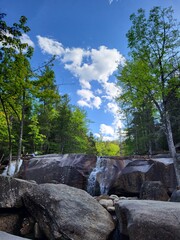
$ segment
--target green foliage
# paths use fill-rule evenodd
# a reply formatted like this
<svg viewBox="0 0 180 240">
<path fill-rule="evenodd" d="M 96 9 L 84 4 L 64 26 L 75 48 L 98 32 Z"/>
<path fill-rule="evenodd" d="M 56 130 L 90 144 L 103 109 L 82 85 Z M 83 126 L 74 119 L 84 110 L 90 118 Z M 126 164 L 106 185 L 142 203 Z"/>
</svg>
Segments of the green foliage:
<svg viewBox="0 0 180 240">
<path fill-rule="evenodd" d="M 169 149 L 173 157 L 175 150 L 172 137 L 171 123 L 169 118 L 171 98 L 174 96 L 178 97 L 180 84 L 179 80 L 180 60 L 179 48 L 180 44 L 180 38 L 179 25 L 173 17 L 173 12 L 172 8 L 153 7 L 150 11 L 147 17 L 143 9 L 139 9 L 137 14 L 133 14 L 129 17 L 133 24 L 127 34 L 128 41 L 128 45 L 130 49 L 130 59 L 123 68 L 119 69 L 119 75 L 118 77 L 119 83 L 123 88 L 123 94 L 116 100 L 127 110 L 128 108 L 132 119 L 127 128 L 128 132 L 128 137 L 126 141 L 131 147 L 134 146 L 134 152 L 147 152 L 147 145 L 149 145 L 149 150 L 153 145 L 157 145 L 157 142 L 153 143 L 152 139 L 158 136 L 156 135 L 154 129 L 162 129 L 166 135 Z M 149 113 L 149 120 L 145 114 L 147 110 Z M 149 144 L 145 143 L 149 140 Z"/>
<path fill-rule="evenodd" d="M 61 153 L 87 153 L 85 152 L 94 153 L 95 151 L 93 137 L 88 135 L 88 121 L 86 118 L 86 113 L 78 107 L 74 107 L 70 105 L 70 101 L 68 95 L 60 96 L 55 81 L 55 76 L 51 66 L 52 59 L 42 67 L 37 68 L 33 73 L 30 61 L 34 50 L 26 44 L 21 43 L 21 35 L 31 30 L 26 24 L 27 18 L 22 16 L 18 23 L 14 23 L 13 26 L 8 26 L 4 20 L 5 14 L 0 14 L 0 40 L 1 44 L 0 55 L 0 99 L 1 103 L 0 108 L 0 132 L 2 132 L 0 139 L 1 146 L 4 146 L 4 143 L 9 142 L 9 151 L 12 152 L 12 146 L 20 154 L 23 148 L 27 152 L 37 151 L 44 153 L 50 153 L 54 152 Z M 3 152 L 3 147 L 1 152 Z"/>
<path fill-rule="evenodd" d="M 97 153 L 98 156 L 119 156 L 120 152 L 119 143 L 115 141 L 96 141 L 96 145 Z"/>
</svg>

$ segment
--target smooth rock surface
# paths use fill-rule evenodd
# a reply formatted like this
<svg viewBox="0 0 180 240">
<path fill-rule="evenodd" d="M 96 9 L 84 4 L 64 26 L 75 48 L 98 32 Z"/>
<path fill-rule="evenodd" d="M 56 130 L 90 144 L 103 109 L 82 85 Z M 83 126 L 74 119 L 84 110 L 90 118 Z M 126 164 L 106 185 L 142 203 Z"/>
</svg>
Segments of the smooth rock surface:
<svg viewBox="0 0 180 240">
<path fill-rule="evenodd" d="M 10 234 L 6 233 L 7 232 L 0 231 L 0 240 L 29 240 L 31 239 L 23 238 Z"/>
<path fill-rule="evenodd" d="M 15 178 L 3 176 L 0 176 L 0 199 L 0 208 L 10 208 L 17 207 L 15 208 L 21 207 L 23 206 L 22 197 L 26 191 L 27 193 L 28 189 L 30 189 L 34 187 L 36 184 L 23 180 Z"/>
<path fill-rule="evenodd" d="M 116 214 L 119 221 L 120 232 L 122 236 L 129 237 L 130 240 L 180 240 L 180 204 L 178 203 L 167 202 L 146 200 L 121 200 L 115 204 Z"/>
<path fill-rule="evenodd" d="M 142 184 L 146 181 L 161 181 L 164 186 L 167 190 L 168 192 L 172 193 L 172 192 L 176 187 L 177 183 L 174 169 L 173 160 L 169 158 L 160 159 L 156 158 L 158 159 L 154 159 L 146 160 L 145 159 L 139 160 L 135 160 L 129 163 L 123 168 L 121 173 L 111 189 L 110 192 L 114 194 L 127 196 L 130 195 L 139 195 Z"/>
<path fill-rule="evenodd" d="M 24 197 L 24 201 L 25 205 L 31 214 L 36 220 L 38 223 L 40 228 L 44 233 L 49 240 L 53 239 L 80 240 L 84 239 L 89 240 L 97 239 L 95 240 L 103 240 L 107 239 L 109 235 L 114 229 L 114 224 L 111 215 L 92 197 L 89 194 L 82 190 L 62 184 L 41 184 L 27 193 Z"/>
<path fill-rule="evenodd" d="M 23 179 L 30 180 L 35 180 L 38 184 L 43 183 L 61 183 L 65 184 L 82 189 L 86 189 L 87 179 L 90 173 L 94 167 L 96 163 L 96 156 L 91 155 L 79 154 L 53 154 L 47 155 L 37 156 L 27 161 L 24 161 L 20 169 L 18 176 Z"/>
</svg>

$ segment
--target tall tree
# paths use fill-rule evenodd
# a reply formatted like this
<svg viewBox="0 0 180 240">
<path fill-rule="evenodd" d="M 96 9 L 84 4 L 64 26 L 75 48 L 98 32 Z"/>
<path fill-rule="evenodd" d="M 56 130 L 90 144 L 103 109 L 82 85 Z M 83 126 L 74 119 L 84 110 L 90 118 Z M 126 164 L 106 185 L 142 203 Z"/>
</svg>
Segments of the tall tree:
<svg viewBox="0 0 180 240">
<path fill-rule="evenodd" d="M 11 121 L 12 117 L 9 114 L 11 108 L 11 115 L 13 112 L 15 117 L 16 116 L 20 122 L 19 141 L 19 147 L 17 161 L 17 165 L 20 157 L 21 150 L 22 144 L 23 122 L 24 115 L 25 93 L 26 83 L 30 73 L 29 68 L 29 63 L 28 58 L 30 58 L 32 54 L 32 48 L 25 44 L 21 42 L 21 38 L 22 34 L 28 32 L 30 29 L 26 25 L 27 18 L 23 16 L 19 19 L 19 23 L 14 23 L 12 27 L 7 25 L 3 19 L 6 14 L 0 14 L 0 31 L 1 29 L 0 38 L 1 45 L 0 54 L 1 57 L 0 62 L 1 78 L 0 80 L 1 84 L 0 99 L 1 103 L 6 119 L 7 126 L 9 138 L 9 162 L 11 165 L 12 151 Z"/>
<path fill-rule="evenodd" d="M 154 105 L 159 114 L 167 141 L 170 153 L 174 160 L 174 164 L 178 183 L 180 186 L 180 164 L 176 154 L 176 150 L 174 144 L 170 118 L 169 113 L 168 105 L 172 96 L 174 95 L 178 95 L 180 84 L 179 78 L 180 68 L 180 58 L 179 49 L 180 43 L 179 34 L 180 34 L 177 21 L 173 17 L 173 12 L 172 8 L 167 8 L 155 7 L 150 10 L 149 16 L 146 18 L 145 12 L 143 9 L 139 9 L 137 14 L 132 14 L 130 18 L 133 24 L 127 34 L 128 41 L 130 50 L 131 60 L 127 62 L 125 67 L 122 70 L 118 79 L 131 89 L 132 93 L 136 93 L 136 102 L 142 102 L 145 94 L 148 97 Z"/>
</svg>

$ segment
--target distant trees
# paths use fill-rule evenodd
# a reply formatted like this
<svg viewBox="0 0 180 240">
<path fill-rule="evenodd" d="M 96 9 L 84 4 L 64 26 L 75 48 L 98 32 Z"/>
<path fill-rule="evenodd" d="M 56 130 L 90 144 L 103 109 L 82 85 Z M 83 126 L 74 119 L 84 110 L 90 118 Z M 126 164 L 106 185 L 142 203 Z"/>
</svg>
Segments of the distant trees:
<svg viewBox="0 0 180 240">
<path fill-rule="evenodd" d="M 61 96 L 58 91 L 56 84 L 54 72 L 52 69 L 52 60 L 42 66 L 37 68 L 37 70 L 33 70 L 31 66 L 31 59 L 33 55 L 33 48 L 21 42 L 21 37 L 31 29 L 26 25 L 27 19 L 22 15 L 18 23 L 14 23 L 13 26 L 8 26 L 4 20 L 5 14 L 0 13 L 0 18 L 0 105 L 0 159 L 2 160 L 4 156 L 8 156 L 10 164 L 13 155 L 17 155 L 17 166 L 22 153 L 36 152 L 45 153 L 96 153 L 95 142 L 93 135 L 89 133 L 88 124 L 85 111 L 77 107 L 71 105 L 69 97 L 66 95 Z"/>
<path fill-rule="evenodd" d="M 103 141 L 99 139 L 95 141 L 97 142 L 96 143 L 97 155 L 100 156 L 119 156 L 120 154 L 120 149 L 119 142 L 117 141 Z"/>
<path fill-rule="evenodd" d="M 179 185 L 180 183 L 180 165 L 176 156 L 176 151 L 173 138 L 171 109 L 172 107 L 172 99 L 177 100 L 179 96 L 180 78 L 180 54 L 179 49 L 180 45 L 179 30 L 178 24 L 173 17 L 173 12 L 172 8 L 167 8 L 155 7 L 151 9 L 148 17 L 146 17 L 144 9 L 139 9 L 137 14 L 132 14 L 130 18 L 133 24 L 127 34 L 131 59 L 126 62 L 126 64 L 119 72 L 118 80 L 123 88 L 123 94 L 119 99 L 120 102 L 127 102 L 130 104 L 132 112 L 132 120 L 137 127 L 137 121 L 140 127 L 136 128 L 137 139 L 139 142 L 140 138 L 137 133 L 141 131 L 140 135 L 144 138 L 144 143 L 149 145 L 148 150 L 150 151 L 152 144 L 152 133 L 154 138 L 155 134 L 155 125 L 159 125 L 159 130 L 162 129 L 166 136 L 167 142 L 171 156 L 174 158 L 175 169 Z"/>
</svg>

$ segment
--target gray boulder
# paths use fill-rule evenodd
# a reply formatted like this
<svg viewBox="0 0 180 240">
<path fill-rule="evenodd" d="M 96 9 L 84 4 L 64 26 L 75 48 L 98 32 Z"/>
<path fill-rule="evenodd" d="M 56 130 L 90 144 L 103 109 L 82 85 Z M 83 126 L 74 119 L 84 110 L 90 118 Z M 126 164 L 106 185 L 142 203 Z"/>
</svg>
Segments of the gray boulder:
<svg viewBox="0 0 180 240">
<path fill-rule="evenodd" d="M 0 231 L 0 239 L 3 240 L 29 240 L 31 239 L 23 238 L 10 234 L 6 233 L 7 232 Z"/>
<path fill-rule="evenodd" d="M 116 213 L 119 223 L 121 237 L 122 236 L 131 240 L 180 240 L 180 230 L 179 226 L 180 220 L 180 204 L 178 203 L 167 202 L 146 200 L 121 200 L 115 204 Z"/>
<path fill-rule="evenodd" d="M 168 196 L 167 191 L 163 185 L 160 181 L 145 181 L 142 185 L 140 191 L 140 199 L 153 200 L 165 201 L 169 200 L 169 194 Z"/>
<path fill-rule="evenodd" d="M 146 181 L 161 181 L 164 186 L 167 190 L 167 192 L 172 193 L 172 192 L 176 187 L 177 183 L 174 168 L 173 160 L 169 158 L 165 158 L 163 159 L 156 159 L 144 160 L 146 159 L 139 160 L 135 160 L 131 162 L 130 162 L 123 168 L 119 177 L 114 183 L 110 191 L 111 193 L 119 195 L 126 195 L 124 196 L 133 195 L 139 195 L 142 184 Z"/>
<path fill-rule="evenodd" d="M 18 177 L 27 180 L 35 180 L 38 184 L 45 183 L 61 183 L 65 184 L 82 189 L 86 189 L 87 179 L 90 173 L 94 167 L 96 163 L 96 156 L 91 155 L 79 154 L 53 154 L 47 155 L 37 156 L 29 160 L 23 162 L 19 172 Z"/>
<path fill-rule="evenodd" d="M 30 189 L 34 187 L 37 184 L 19 179 L 13 178 L 12 177 L 0 176 L 0 183 L 1 181 L 0 188 L 0 193 L 1 191 L 0 198 L 0 208 L 14 208 L 12 207 L 18 208 L 23 206 L 22 197 L 26 191 L 27 193 L 28 189 Z"/>
<path fill-rule="evenodd" d="M 171 196 L 170 201 L 173 202 L 180 202 L 180 190 L 174 190 Z"/>
<path fill-rule="evenodd" d="M 94 239 L 103 240 L 107 239 L 109 235 L 114 229 L 114 224 L 111 215 L 92 197 L 89 194 L 82 190 L 62 184 L 41 184 L 35 188 L 30 190 L 23 198 L 26 207 L 38 223 L 40 228 L 48 239 L 52 239 L 81 240 L 83 239 L 90 240 Z"/>
</svg>

